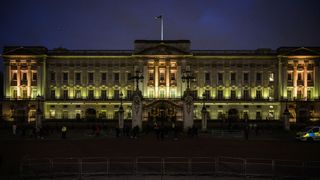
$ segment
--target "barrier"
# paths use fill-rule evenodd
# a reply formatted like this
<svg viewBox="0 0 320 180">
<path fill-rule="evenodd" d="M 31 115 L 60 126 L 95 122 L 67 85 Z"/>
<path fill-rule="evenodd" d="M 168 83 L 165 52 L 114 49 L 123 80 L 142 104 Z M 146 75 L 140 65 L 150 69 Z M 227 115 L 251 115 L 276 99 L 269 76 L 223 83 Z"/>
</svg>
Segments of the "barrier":
<svg viewBox="0 0 320 180">
<path fill-rule="evenodd" d="M 38 177 L 73 176 L 110 175 L 223 175 L 249 176 L 258 177 L 283 177 L 287 178 L 306 177 L 319 177 L 318 173 L 320 170 L 320 161 L 307 161 L 307 162 L 288 160 L 258 159 L 226 157 L 220 156 L 218 157 L 134 157 L 115 157 L 111 158 L 103 157 L 66 158 L 58 158 L 24 159 L 21 164 L 21 173 L 22 177 Z"/>
</svg>

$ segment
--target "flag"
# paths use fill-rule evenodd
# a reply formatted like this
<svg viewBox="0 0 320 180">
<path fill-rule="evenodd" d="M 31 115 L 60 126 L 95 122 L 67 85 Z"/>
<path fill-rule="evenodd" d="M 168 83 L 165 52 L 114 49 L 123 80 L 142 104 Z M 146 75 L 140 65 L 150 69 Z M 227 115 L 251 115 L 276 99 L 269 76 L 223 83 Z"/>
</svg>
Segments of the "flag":
<svg viewBox="0 0 320 180">
<path fill-rule="evenodd" d="M 156 16 L 155 19 L 162 19 L 162 15 L 158 16 Z"/>
</svg>

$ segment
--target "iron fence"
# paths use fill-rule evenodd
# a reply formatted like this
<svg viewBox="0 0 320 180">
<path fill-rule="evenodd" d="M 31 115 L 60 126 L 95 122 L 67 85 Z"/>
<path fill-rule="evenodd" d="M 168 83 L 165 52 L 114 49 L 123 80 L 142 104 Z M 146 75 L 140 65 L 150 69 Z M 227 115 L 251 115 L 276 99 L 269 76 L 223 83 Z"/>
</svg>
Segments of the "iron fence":
<svg viewBox="0 0 320 180">
<path fill-rule="evenodd" d="M 219 175 L 231 175 L 257 177 L 308 177 L 315 178 L 319 177 L 320 167 L 320 161 L 306 161 L 283 160 L 261 159 L 244 158 L 224 157 L 221 156 L 217 157 L 134 157 L 114 157 L 110 158 L 106 157 L 65 158 L 48 158 L 34 159 L 28 158 L 23 160 L 21 164 L 21 176 L 26 177 L 41 177 L 74 176 L 110 175 L 194 175 L 210 175 L 214 176 Z"/>
</svg>

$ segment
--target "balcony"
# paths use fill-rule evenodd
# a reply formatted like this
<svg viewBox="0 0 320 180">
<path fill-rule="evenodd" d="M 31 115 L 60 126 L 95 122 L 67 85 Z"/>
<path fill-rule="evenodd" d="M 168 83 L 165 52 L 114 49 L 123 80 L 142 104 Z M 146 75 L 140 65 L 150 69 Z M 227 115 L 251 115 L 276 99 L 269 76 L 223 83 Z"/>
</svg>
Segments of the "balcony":
<svg viewBox="0 0 320 180">
<path fill-rule="evenodd" d="M 27 85 L 27 80 L 21 80 L 20 83 L 22 85 Z"/>
<path fill-rule="evenodd" d="M 307 84 L 309 86 L 314 86 L 314 82 L 312 81 L 308 81 Z"/>
<path fill-rule="evenodd" d="M 15 80 L 11 81 L 11 86 L 17 86 L 17 82 L 18 81 Z"/>
<path fill-rule="evenodd" d="M 171 80 L 170 82 L 170 86 L 177 86 L 177 84 L 176 80 Z"/>
<path fill-rule="evenodd" d="M 218 86 L 221 85 L 223 86 L 224 85 L 223 81 L 218 81 L 217 84 Z"/>
<path fill-rule="evenodd" d="M 298 80 L 297 83 L 298 86 L 304 86 L 304 81 L 302 80 Z"/>
</svg>

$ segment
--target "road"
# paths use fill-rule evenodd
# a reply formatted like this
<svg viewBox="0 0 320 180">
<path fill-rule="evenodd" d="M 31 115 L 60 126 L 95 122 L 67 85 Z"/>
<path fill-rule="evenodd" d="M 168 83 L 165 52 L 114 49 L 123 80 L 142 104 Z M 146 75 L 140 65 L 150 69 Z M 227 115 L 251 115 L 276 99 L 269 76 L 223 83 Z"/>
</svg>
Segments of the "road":
<svg viewBox="0 0 320 180">
<path fill-rule="evenodd" d="M 320 161 L 320 143 L 314 143 L 298 142 L 291 139 L 282 139 L 250 138 L 247 140 L 240 138 L 221 138 L 204 136 L 194 137 L 181 137 L 177 142 L 170 138 L 166 138 L 162 141 L 156 139 L 155 135 L 149 133 L 149 135 L 134 139 L 123 137 L 118 138 L 112 137 L 81 137 L 65 139 L 55 138 L 40 139 L 22 138 L 0 138 L 1 148 L 0 147 L 1 160 L 1 176 L 9 176 L 19 173 L 19 165 L 22 159 L 26 157 L 32 158 L 51 157 L 124 157 L 150 156 L 171 157 L 193 157 L 208 156 L 212 157 L 219 156 L 224 156 L 250 158 L 277 159 L 292 160 L 315 161 Z"/>
</svg>

